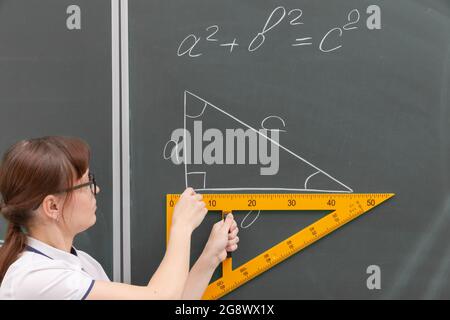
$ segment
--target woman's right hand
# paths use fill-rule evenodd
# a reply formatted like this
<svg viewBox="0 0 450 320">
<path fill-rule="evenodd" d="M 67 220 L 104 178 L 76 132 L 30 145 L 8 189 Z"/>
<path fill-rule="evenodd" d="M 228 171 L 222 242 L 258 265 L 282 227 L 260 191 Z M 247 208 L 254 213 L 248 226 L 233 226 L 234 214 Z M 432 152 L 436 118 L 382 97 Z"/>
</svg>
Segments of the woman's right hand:
<svg viewBox="0 0 450 320">
<path fill-rule="evenodd" d="M 201 194 L 197 194 L 193 189 L 189 187 L 183 192 L 174 209 L 172 220 L 172 226 L 179 226 L 188 227 L 190 231 L 194 231 L 201 223 L 206 215 L 208 211 L 206 208 L 205 202 L 203 202 L 203 198 Z"/>
</svg>

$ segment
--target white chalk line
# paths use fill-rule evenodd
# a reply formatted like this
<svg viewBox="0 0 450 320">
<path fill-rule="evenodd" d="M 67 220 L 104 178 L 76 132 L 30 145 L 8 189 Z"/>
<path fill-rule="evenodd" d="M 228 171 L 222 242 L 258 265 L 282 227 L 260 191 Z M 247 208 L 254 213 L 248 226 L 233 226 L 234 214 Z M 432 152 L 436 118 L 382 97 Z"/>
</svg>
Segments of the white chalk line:
<svg viewBox="0 0 450 320">
<path fill-rule="evenodd" d="M 240 226 L 242 229 L 246 229 L 250 227 L 251 225 L 255 223 L 258 218 L 260 214 L 260 210 L 259 209 L 256 215 L 256 216 L 252 222 L 245 226 L 244 227 L 244 223 L 247 218 L 253 211 L 254 210 L 250 211 L 246 214 L 246 215 L 241 222 Z"/>
<path fill-rule="evenodd" d="M 279 128 L 275 129 L 270 128 L 265 128 L 264 124 L 267 119 L 272 118 L 276 118 L 282 121 L 283 127 L 285 127 L 285 122 L 281 117 L 273 115 L 270 115 L 261 121 L 261 128 L 267 130 L 281 132 L 286 132 L 286 130 L 280 129 Z"/>
<path fill-rule="evenodd" d="M 207 104 L 206 102 L 200 114 L 195 116 L 191 116 L 186 114 L 186 117 L 194 119 L 195 118 L 201 117 L 203 114 L 207 106 Z"/>
<path fill-rule="evenodd" d="M 188 172 L 187 175 L 194 174 L 198 174 L 196 175 L 202 174 L 203 176 L 203 189 L 206 188 L 206 172 Z"/>
<path fill-rule="evenodd" d="M 354 191 L 342 190 L 333 190 L 325 189 L 327 190 L 317 189 L 307 189 L 287 188 L 283 188 L 275 187 L 271 188 L 269 187 L 265 188 L 255 187 L 241 187 L 239 188 L 207 188 L 197 189 L 193 188 L 197 191 L 234 191 L 255 190 L 269 190 L 290 191 L 298 191 L 313 192 L 334 193 L 351 193 Z"/>
<path fill-rule="evenodd" d="M 307 184 L 310 178 L 311 178 L 317 174 L 321 172 L 318 171 L 312 174 L 305 180 L 305 184 L 304 185 L 305 189 L 307 189 Z"/>
<path fill-rule="evenodd" d="M 178 156 L 178 143 L 173 140 L 169 140 L 165 145 L 163 152 L 163 157 L 166 161 L 167 160 L 171 158 L 173 153 L 175 152 L 175 156 L 178 163 L 180 163 L 180 160 Z M 175 146 L 173 151 L 172 149 L 171 155 L 167 157 L 166 156 L 166 149 L 168 145 L 171 142 L 175 143 Z"/>
<path fill-rule="evenodd" d="M 184 114 L 183 118 L 184 124 L 183 136 L 184 152 L 184 157 L 185 175 L 185 187 L 188 188 L 187 169 L 186 153 L 187 153 L 186 134 L 186 92 L 185 90 L 184 99 Z"/>
</svg>

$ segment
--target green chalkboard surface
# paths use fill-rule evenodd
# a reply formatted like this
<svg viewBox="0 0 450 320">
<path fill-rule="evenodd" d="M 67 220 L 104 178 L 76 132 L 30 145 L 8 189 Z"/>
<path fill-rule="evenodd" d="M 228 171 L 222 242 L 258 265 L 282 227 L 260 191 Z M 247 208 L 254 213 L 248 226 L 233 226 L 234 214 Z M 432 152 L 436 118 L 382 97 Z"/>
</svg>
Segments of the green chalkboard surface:
<svg viewBox="0 0 450 320">
<path fill-rule="evenodd" d="M 407 0 L 281 1 L 231 0 L 154 1 L 134 0 L 128 3 L 131 176 L 131 249 L 131 273 L 132 283 L 144 284 L 159 265 L 165 250 L 165 194 L 181 193 L 187 185 L 205 193 L 352 193 L 396 193 L 395 197 L 228 295 L 225 299 L 287 298 L 448 298 L 450 208 L 450 2 L 442 0 Z M 324 211 L 283 215 L 241 212 L 236 214 L 241 230 L 240 248 L 233 256 L 237 266 L 322 216 Z M 192 249 L 193 259 L 198 255 L 212 225 L 220 216 L 212 214 L 195 234 Z M 369 282 L 374 266 L 379 268 L 380 283 L 372 287 Z"/>
<path fill-rule="evenodd" d="M 8 147 L 19 140 L 48 135 L 58 135 L 77 136 L 84 139 L 90 144 L 92 151 L 91 171 L 95 173 L 102 190 L 98 198 L 97 222 L 95 226 L 75 239 L 75 246 L 79 249 L 88 252 L 100 262 L 109 276 L 113 277 L 112 220 L 112 172 L 111 43 L 111 1 L 75 1 L 43 0 L 38 3 L 20 0 L 0 1 L 0 154 L 4 153 Z M 77 6 L 81 15 L 80 29 L 72 28 L 75 23 L 69 19 L 74 12 L 73 6 Z M 3 239 L 6 226 L 2 219 L 0 230 L 0 239 Z"/>
</svg>

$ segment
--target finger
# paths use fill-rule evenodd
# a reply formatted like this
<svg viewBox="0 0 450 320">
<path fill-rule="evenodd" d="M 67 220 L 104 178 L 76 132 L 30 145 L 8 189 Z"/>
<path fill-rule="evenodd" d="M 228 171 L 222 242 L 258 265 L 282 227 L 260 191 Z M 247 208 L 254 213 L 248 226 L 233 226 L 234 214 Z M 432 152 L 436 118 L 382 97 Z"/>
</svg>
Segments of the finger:
<svg viewBox="0 0 450 320">
<path fill-rule="evenodd" d="M 234 231 L 237 227 L 237 224 L 236 219 L 231 226 L 230 228 L 230 232 Z"/>
<path fill-rule="evenodd" d="M 233 245 L 237 244 L 239 241 L 239 237 L 236 237 L 228 241 L 227 246 L 227 247 L 231 247 Z"/>
<path fill-rule="evenodd" d="M 205 202 L 201 201 L 199 201 L 195 204 L 197 205 L 201 208 L 205 208 L 206 206 Z"/>
<path fill-rule="evenodd" d="M 188 195 L 192 195 L 194 193 L 194 189 L 191 187 L 189 187 L 185 189 L 184 193 Z"/>
<path fill-rule="evenodd" d="M 230 246 L 226 248 L 226 251 L 231 252 L 232 252 L 236 250 L 237 250 L 238 246 L 237 244 Z"/>
<path fill-rule="evenodd" d="M 195 194 L 195 192 L 193 188 L 191 187 L 187 187 L 189 188 L 186 188 L 182 195 L 182 196 L 185 195 L 191 195 Z"/>
<path fill-rule="evenodd" d="M 200 194 L 196 194 L 195 193 L 194 198 L 199 201 L 203 200 L 203 196 Z"/>
<path fill-rule="evenodd" d="M 232 214 L 230 213 L 226 215 L 225 221 L 222 228 L 228 232 L 229 232 L 230 228 L 233 223 L 234 219 Z"/>
<path fill-rule="evenodd" d="M 238 229 L 237 228 L 235 229 L 231 232 L 228 234 L 228 239 L 230 240 L 236 237 L 238 233 Z"/>
<path fill-rule="evenodd" d="M 219 228 L 219 229 L 223 226 L 224 222 L 224 220 L 221 220 L 217 222 L 214 224 L 214 227 Z"/>
</svg>

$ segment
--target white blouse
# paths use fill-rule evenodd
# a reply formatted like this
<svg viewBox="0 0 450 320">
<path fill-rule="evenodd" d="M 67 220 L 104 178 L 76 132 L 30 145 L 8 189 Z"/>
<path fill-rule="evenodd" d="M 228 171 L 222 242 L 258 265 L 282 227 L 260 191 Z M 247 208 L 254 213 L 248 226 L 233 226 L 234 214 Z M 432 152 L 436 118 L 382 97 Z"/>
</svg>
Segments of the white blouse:
<svg viewBox="0 0 450 320">
<path fill-rule="evenodd" d="M 91 290 L 96 280 L 106 281 L 110 281 L 102 267 L 96 260 L 86 253 L 72 247 L 71 253 L 66 252 L 55 248 L 31 237 L 27 237 L 27 246 L 25 250 L 17 260 L 9 267 L 1 284 L 0 289 L 0 299 L 14 299 L 23 300 L 27 299 L 38 300 L 60 300 L 64 299 L 73 300 L 82 300 L 86 298 Z"/>
</svg>

